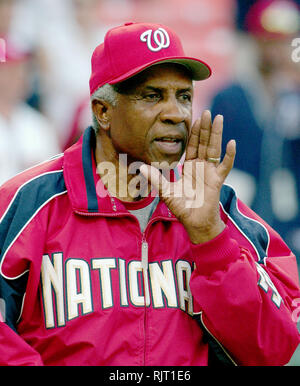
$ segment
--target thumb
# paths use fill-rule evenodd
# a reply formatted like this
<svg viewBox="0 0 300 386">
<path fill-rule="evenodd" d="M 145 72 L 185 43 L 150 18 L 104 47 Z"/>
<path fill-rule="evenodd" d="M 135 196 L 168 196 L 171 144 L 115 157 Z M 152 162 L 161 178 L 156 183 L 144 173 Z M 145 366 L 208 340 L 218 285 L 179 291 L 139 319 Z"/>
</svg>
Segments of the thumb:
<svg viewBox="0 0 300 386">
<path fill-rule="evenodd" d="M 157 192 L 159 192 L 160 197 L 166 197 L 170 195 L 170 184 L 167 180 L 158 169 L 154 167 L 149 165 L 144 164 L 140 166 L 140 171 L 142 174 L 150 183 Z"/>
</svg>

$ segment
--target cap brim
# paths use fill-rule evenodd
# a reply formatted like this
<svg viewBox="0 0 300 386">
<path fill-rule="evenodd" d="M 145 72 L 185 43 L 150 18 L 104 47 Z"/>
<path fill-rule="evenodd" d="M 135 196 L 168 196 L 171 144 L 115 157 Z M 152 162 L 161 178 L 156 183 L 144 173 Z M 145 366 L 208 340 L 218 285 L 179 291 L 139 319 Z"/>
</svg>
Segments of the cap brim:
<svg viewBox="0 0 300 386">
<path fill-rule="evenodd" d="M 142 71 L 152 66 L 163 63 L 175 63 L 180 64 L 186 67 L 190 71 L 193 80 L 204 80 L 210 77 L 212 72 L 210 67 L 204 62 L 200 60 L 194 58 L 186 57 L 166 57 L 166 58 L 151 62 L 144 65 L 136 68 L 116 78 L 109 81 L 108 84 L 115 84 L 126 80 L 136 75 Z"/>
</svg>

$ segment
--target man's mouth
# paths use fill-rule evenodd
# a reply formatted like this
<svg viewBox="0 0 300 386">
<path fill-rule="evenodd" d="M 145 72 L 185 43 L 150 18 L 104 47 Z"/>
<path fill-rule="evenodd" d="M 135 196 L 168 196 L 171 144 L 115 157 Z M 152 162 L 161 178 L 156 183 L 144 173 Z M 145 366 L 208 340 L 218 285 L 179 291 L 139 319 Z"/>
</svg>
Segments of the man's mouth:
<svg viewBox="0 0 300 386">
<path fill-rule="evenodd" d="M 166 142 L 182 142 L 182 139 L 181 138 L 169 137 L 159 137 L 161 138 L 156 138 L 155 141 Z"/>
<path fill-rule="evenodd" d="M 165 137 L 161 137 L 155 138 L 154 142 L 159 151 L 164 154 L 175 154 L 182 153 L 183 145 L 183 139 L 178 137 L 173 137 L 163 136 Z"/>
</svg>

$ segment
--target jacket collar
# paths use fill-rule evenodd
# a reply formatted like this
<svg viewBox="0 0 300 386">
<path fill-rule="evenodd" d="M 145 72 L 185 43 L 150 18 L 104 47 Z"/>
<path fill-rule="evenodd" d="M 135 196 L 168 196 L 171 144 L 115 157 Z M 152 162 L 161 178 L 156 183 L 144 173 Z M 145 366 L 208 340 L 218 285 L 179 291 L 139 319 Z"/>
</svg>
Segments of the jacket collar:
<svg viewBox="0 0 300 386">
<path fill-rule="evenodd" d="M 73 210 L 77 213 L 85 215 L 109 215 L 124 214 L 128 215 L 128 211 L 120 200 L 109 195 L 100 194 L 105 191 L 105 189 L 100 177 L 97 173 L 94 153 L 95 151 L 96 140 L 94 131 L 92 127 L 88 127 L 78 141 L 78 142 L 65 151 L 64 156 L 64 162 L 63 166 L 65 182 Z M 160 201 L 155 212 L 156 216 L 168 218 L 176 218 L 164 203 Z"/>
</svg>

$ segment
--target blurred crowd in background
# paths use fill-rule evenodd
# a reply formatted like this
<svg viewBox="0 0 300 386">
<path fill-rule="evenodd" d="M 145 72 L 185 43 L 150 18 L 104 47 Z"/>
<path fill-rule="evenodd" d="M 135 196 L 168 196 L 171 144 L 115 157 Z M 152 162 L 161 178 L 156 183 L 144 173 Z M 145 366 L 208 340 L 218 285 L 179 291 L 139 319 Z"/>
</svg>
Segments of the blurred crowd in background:
<svg viewBox="0 0 300 386">
<path fill-rule="evenodd" d="M 71 0 L 0 0 L 0 184 L 19 172 L 56 154 L 62 152 L 76 140 L 91 122 L 88 81 L 90 74 L 90 60 L 93 49 L 102 42 L 108 28 L 130 21 L 147 21 L 163 23 L 174 29 L 181 37 L 187 55 L 199 57 L 212 66 L 213 74 L 209 80 L 197 83 L 195 88 L 194 111 L 195 119 L 205 107 L 211 109 L 213 114 L 224 114 L 224 143 L 234 137 L 237 142 L 237 155 L 234 169 L 226 181 L 235 188 L 240 198 L 277 230 L 300 259 L 300 62 L 295 54 L 299 40 L 300 0 Z"/>
</svg>

